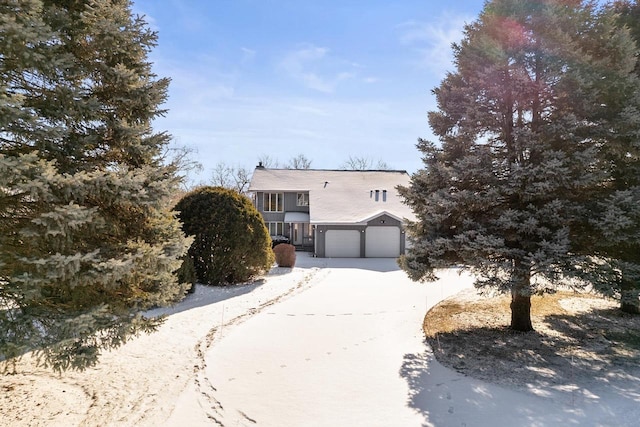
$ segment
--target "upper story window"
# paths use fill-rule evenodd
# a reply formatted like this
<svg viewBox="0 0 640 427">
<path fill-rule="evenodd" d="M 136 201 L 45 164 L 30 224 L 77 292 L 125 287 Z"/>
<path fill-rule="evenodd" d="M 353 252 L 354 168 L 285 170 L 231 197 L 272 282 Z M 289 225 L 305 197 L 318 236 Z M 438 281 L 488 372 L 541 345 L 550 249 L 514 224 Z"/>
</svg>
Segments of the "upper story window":
<svg viewBox="0 0 640 427">
<path fill-rule="evenodd" d="M 264 212 L 283 212 L 284 208 L 284 193 L 264 193 Z"/>
<path fill-rule="evenodd" d="M 297 206 L 309 206 L 309 194 L 307 193 L 297 193 Z"/>
</svg>

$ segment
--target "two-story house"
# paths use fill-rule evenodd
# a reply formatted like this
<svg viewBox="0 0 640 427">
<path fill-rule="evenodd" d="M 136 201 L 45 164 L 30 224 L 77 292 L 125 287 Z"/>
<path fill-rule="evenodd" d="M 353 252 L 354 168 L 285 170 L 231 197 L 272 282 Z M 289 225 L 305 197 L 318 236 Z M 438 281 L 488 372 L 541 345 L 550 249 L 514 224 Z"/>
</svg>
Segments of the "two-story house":
<svg viewBox="0 0 640 427">
<path fill-rule="evenodd" d="M 270 169 L 259 165 L 255 169 L 249 189 L 252 194 L 257 208 L 261 213 L 272 236 L 285 235 L 297 248 L 311 250 L 319 257 L 396 257 L 403 253 L 406 245 L 404 227 L 405 220 L 415 218 L 410 208 L 403 203 L 396 189 L 398 185 L 409 186 L 410 176 L 404 171 L 371 171 Z"/>
</svg>

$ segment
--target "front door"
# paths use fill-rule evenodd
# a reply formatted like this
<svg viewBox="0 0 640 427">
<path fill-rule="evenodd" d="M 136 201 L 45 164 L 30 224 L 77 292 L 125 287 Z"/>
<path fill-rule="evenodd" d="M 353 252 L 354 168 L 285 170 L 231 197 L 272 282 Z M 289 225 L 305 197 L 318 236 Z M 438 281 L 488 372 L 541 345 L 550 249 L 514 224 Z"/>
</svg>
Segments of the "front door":
<svg viewBox="0 0 640 427">
<path fill-rule="evenodd" d="M 295 245 L 299 246 L 303 244 L 304 234 L 304 228 L 302 223 L 294 223 L 293 226 L 293 230 L 292 243 Z"/>
</svg>

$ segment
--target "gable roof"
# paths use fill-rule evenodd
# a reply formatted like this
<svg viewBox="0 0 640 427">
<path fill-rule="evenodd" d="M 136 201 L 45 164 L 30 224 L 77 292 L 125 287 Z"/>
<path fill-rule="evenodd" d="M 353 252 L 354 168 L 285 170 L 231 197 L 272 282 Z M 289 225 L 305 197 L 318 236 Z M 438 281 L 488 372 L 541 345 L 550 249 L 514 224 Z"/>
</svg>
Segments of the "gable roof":
<svg viewBox="0 0 640 427">
<path fill-rule="evenodd" d="M 285 169 L 271 169 L 256 167 L 249 188 L 250 192 L 309 192 L 310 222 L 314 224 L 341 224 L 364 223 L 385 213 L 399 220 L 416 218 L 410 208 L 403 203 L 395 187 L 399 185 L 408 186 L 411 178 L 406 171 L 389 171 L 371 170 L 363 171 L 307 169 L 303 170 Z M 376 189 L 379 195 L 376 201 Z"/>
</svg>

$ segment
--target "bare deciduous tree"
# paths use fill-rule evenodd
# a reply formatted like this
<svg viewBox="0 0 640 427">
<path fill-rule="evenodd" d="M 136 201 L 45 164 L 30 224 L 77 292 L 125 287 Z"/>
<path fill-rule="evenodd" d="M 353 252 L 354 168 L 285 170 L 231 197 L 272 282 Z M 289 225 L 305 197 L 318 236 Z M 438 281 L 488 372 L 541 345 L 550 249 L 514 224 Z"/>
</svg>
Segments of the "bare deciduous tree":
<svg viewBox="0 0 640 427">
<path fill-rule="evenodd" d="M 311 167 L 311 160 L 310 160 L 303 154 L 298 154 L 298 155 L 290 159 L 286 167 L 288 169 L 310 169 Z"/>
<path fill-rule="evenodd" d="M 192 174 L 196 174 L 202 171 L 203 167 L 201 163 L 194 159 L 197 151 L 191 147 L 180 146 L 178 147 L 165 147 L 161 155 L 161 162 L 172 167 L 177 171 L 177 175 L 180 177 L 182 190 L 187 191 L 189 188 L 189 183 L 187 177 Z"/>
<path fill-rule="evenodd" d="M 280 164 L 278 160 L 266 154 L 262 154 L 258 157 L 258 161 L 263 167 L 268 168 L 277 168 L 281 165 Z"/>
<path fill-rule="evenodd" d="M 349 156 L 349 158 L 345 161 L 341 167 L 341 169 L 352 170 L 390 170 L 390 166 L 386 162 L 379 158 L 376 163 L 372 158 L 361 156 Z"/>
<path fill-rule="evenodd" d="M 237 166 L 231 166 L 223 162 L 218 162 L 212 172 L 212 176 L 210 181 L 212 185 L 226 188 L 234 190 L 240 193 L 245 193 L 251 180 L 251 173 L 245 167 Z"/>
</svg>

